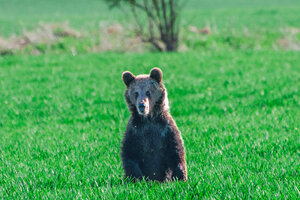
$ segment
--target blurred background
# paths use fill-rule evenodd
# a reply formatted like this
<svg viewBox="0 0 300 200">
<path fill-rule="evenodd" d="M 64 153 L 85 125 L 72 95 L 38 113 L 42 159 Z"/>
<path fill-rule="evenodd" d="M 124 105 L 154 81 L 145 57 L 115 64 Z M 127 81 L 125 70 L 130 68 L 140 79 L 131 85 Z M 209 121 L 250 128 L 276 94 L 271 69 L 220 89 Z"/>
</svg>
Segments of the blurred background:
<svg viewBox="0 0 300 200">
<path fill-rule="evenodd" d="M 168 43 L 174 43 L 169 41 L 171 30 L 175 30 L 175 46 L 170 50 L 187 51 L 254 49 L 259 50 L 263 49 L 276 50 L 299 50 L 300 32 L 299 28 L 300 18 L 299 14 L 300 2 L 296 0 L 267 0 L 263 1 L 257 0 L 250 1 L 244 0 L 212 0 L 181 0 L 171 1 L 174 5 L 171 10 L 167 2 L 165 10 L 160 2 L 156 8 L 154 1 L 144 5 L 143 1 L 137 1 L 138 6 L 125 0 L 66 0 L 62 1 L 54 0 L 50 1 L 26 0 L 22 1 L 16 0 L 0 0 L 0 55 L 13 54 L 19 53 L 24 54 L 67 53 L 75 54 L 81 53 L 111 51 L 118 52 L 136 52 L 163 51 L 167 50 Z M 166 27 L 165 34 L 169 39 L 162 39 L 162 35 L 158 25 Z M 175 25 L 167 27 L 173 19 Z M 152 36 L 148 26 L 152 23 Z M 165 22 L 163 16 L 163 10 L 167 17 Z M 153 17 L 149 18 L 149 12 Z M 144 9 L 146 5 L 148 12 Z"/>
</svg>

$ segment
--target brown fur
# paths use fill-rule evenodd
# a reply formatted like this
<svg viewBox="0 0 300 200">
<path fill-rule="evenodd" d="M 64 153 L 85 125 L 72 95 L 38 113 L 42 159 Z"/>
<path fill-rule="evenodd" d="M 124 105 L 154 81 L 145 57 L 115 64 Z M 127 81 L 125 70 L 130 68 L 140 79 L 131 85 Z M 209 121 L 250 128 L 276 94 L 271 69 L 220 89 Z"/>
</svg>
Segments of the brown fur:
<svg viewBox="0 0 300 200">
<path fill-rule="evenodd" d="M 160 181 L 172 180 L 176 179 L 185 181 L 187 178 L 187 171 L 185 157 L 185 151 L 180 133 L 175 122 L 169 112 L 167 94 L 166 89 L 162 82 L 162 72 L 158 67 L 151 70 L 150 75 L 140 75 L 136 77 L 130 72 L 124 72 L 122 77 L 127 88 L 124 95 L 131 114 L 123 140 L 121 151 L 121 155 L 126 178 L 139 179 L 155 180 Z M 143 112 L 138 108 L 141 103 L 145 108 Z"/>
</svg>

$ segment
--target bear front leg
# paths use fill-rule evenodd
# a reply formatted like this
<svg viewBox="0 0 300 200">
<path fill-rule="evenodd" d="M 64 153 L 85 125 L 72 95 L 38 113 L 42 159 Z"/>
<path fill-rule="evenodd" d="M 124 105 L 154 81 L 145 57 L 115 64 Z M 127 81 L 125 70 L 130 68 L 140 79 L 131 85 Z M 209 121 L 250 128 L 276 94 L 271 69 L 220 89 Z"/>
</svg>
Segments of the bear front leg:
<svg viewBox="0 0 300 200">
<path fill-rule="evenodd" d="M 137 162 L 128 159 L 123 161 L 123 165 L 125 173 L 125 178 L 136 180 L 142 180 L 143 175 L 141 170 Z"/>
<path fill-rule="evenodd" d="M 125 178 L 136 180 L 140 180 L 143 178 L 143 174 L 138 161 L 139 160 L 140 146 L 138 138 L 133 134 L 133 130 L 131 128 L 127 128 L 124 139 L 123 140 L 123 144 L 121 148 L 121 155 L 124 172 L 125 174 Z M 131 119 L 126 127 L 132 127 L 134 126 L 130 123 Z"/>
<path fill-rule="evenodd" d="M 172 171 L 173 171 L 172 176 L 172 180 L 176 180 L 176 179 L 185 181 L 187 180 L 186 165 L 184 162 L 183 164 L 179 164 L 175 167 L 174 167 Z"/>
</svg>

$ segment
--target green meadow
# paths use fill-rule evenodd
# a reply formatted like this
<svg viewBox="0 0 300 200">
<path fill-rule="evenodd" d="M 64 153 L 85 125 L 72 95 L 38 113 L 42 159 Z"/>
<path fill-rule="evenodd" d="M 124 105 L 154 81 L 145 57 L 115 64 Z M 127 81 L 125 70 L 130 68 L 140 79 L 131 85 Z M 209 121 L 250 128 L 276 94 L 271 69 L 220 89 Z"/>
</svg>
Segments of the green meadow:
<svg viewBox="0 0 300 200">
<path fill-rule="evenodd" d="M 148 52 L 93 52 L 81 50 L 75 56 L 67 49 L 74 43 L 82 48 L 91 44 L 87 38 L 66 40 L 62 42 L 66 48 L 55 51 L 46 51 L 38 55 L 32 55 L 26 52 L 0 56 L 0 199 L 300 199 L 300 50 L 300 3 L 296 0 L 279 1 L 205 0 L 192 0 L 185 7 L 182 17 L 182 25 L 184 30 L 181 35 L 189 49 L 185 52 L 168 53 Z M 121 141 L 130 115 L 123 96 L 125 88 L 121 78 L 122 71 L 128 70 L 136 74 L 147 74 L 152 67 L 160 67 L 164 74 L 163 80 L 168 92 L 171 113 L 181 131 L 186 150 L 188 173 L 188 182 L 157 183 L 153 182 L 143 182 L 132 183 L 124 182 L 120 153 Z M 56 23 L 66 21 L 77 30 L 92 33 L 99 28 L 99 21 L 126 24 L 126 19 L 120 10 L 109 10 L 101 0 L 48 1 L 27 0 L 0 0 L 0 37 L 7 38 L 14 34 L 19 35 L 25 30 L 32 30 L 39 22 Z M 209 26 L 213 32 L 209 35 L 195 35 L 187 30 L 190 25 L 201 27 Z M 290 47 L 280 46 L 279 40 L 288 40 Z"/>
</svg>

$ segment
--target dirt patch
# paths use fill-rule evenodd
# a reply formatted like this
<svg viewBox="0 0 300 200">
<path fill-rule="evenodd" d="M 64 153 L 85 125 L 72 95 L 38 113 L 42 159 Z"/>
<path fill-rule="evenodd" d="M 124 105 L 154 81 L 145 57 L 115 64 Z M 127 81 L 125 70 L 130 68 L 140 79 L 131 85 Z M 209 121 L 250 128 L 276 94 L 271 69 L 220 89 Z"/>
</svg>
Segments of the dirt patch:
<svg viewBox="0 0 300 200">
<path fill-rule="evenodd" d="M 67 37 L 79 38 L 82 37 L 82 34 L 69 26 L 68 23 L 56 24 L 52 24 L 40 23 L 34 30 L 30 31 L 24 30 L 22 35 L 18 36 L 12 36 L 8 38 L 4 38 L 0 37 L 0 55 L 13 54 L 23 49 L 28 46 L 33 46 L 33 51 L 32 49 L 33 54 L 38 54 L 36 53 L 40 51 L 35 47 L 42 44 L 44 45 L 57 43 L 60 39 L 60 38 Z"/>
<path fill-rule="evenodd" d="M 283 37 L 279 39 L 276 41 L 276 45 L 280 48 L 285 48 L 283 49 L 291 50 L 300 51 L 300 28 L 293 27 L 289 27 L 281 30 Z"/>
<path fill-rule="evenodd" d="M 120 24 L 116 23 L 111 25 L 112 24 L 107 24 L 104 22 L 100 22 L 99 25 L 99 43 L 97 44 L 93 47 L 94 51 L 107 51 L 128 52 L 140 52 L 144 51 L 145 47 L 145 44 L 140 37 L 136 35 L 132 27 L 124 27 Z"/>
<path fill-rule="evenodd" d="M 197 34 L 210 35 L 211 33 L 211 31 L 210 27 L 198 28 L 195 26 L 189 26 L 188 29 L 189 31 Z"/>
<path fill-rule="evenodd" d="M 287 50 L 291 50 L 300 51 L 300 41 L 295 41 L 290 38 L 283 38 L 278 40 L 277 41 L 277 45 L 281 48 L 283 48 Z"/>
</svg>

